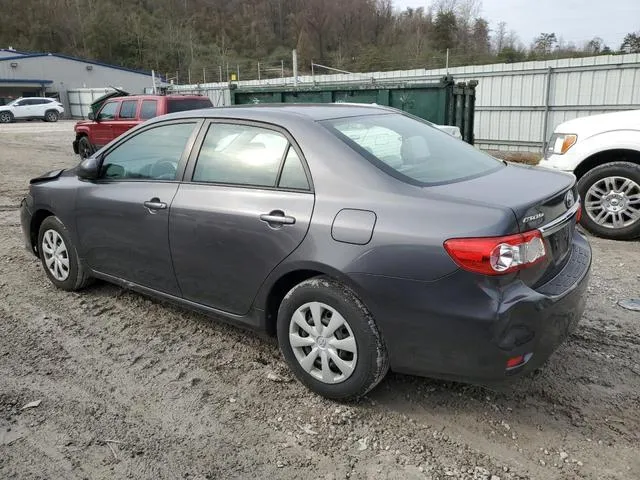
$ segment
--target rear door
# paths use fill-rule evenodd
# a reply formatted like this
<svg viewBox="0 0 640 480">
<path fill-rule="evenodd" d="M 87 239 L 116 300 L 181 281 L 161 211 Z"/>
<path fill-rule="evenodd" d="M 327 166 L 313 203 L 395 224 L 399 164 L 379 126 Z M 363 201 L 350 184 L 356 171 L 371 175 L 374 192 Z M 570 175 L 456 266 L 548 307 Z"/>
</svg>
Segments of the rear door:
<svg viewBox="0 0 640 480">
<path fill-rule="evenodd" d="M 307 233 L 314 205 L 314 196 L 309 175 L 300 150 L 286 132 L 275 127 L 258 124 L 226 121 L 210 123 L 200 134 L 201 147 L 192 151 L 184 181 L 180 186 L 171 206 L 169 225 L 169 239 L 176 276 L 184 298 L 204 305 L 235 314 L 244 314 L 248 312 L 260 286 L 271 271 L 299 245 Z"/>
<path fill-rule="evenodd" d="M 113 133 L 116 138 L 140 123 L 137 119 L 139 103 L 139 100 L 135 99 L 127 100 L 129 99 L 122 99 L 120 107 L 116 120 L 113 122 L 112 127 Z"/>
<path fill-rule="evenodd" d="M 105 145 L 115 138 L 114 127 L 120 104 L 120 102 L 116 100 L 112 101 L 108 101 L 105 103 L 97 114 L 95 123 L 91 127 L 92 136 L 91 140 L 94 145 L 99 148 Z"/>
</svg>

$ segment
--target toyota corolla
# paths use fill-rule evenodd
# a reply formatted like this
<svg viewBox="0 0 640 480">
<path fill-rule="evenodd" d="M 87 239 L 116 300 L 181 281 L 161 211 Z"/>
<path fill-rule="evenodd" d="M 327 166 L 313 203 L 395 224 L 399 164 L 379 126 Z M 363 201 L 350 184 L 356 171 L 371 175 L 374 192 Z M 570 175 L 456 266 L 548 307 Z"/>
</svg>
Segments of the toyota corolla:
<svg viewBox="0 0 640 480">
<path fill-rule="evenodd" d="M 501 162 L 403 112 L 379 106 L 333 105 L 274 105 L 189 111 L 158 118 L 129 131 L 72 169 L 51 172 L 32 180 L 20 210 L 27 249 L 40 258 L 46 274 L 55 287 L 77 291 L 96 278 L 276 335 L 284 358 L 297 378 L 315 392 L 333 399 L 358 398 L 374 388 L 388 370 L 482 384 L 499 383 L 539 367 L 574 329 L 583 312 L 591 262 L 591 248 L 576 228 L 581 212 L 574 175 Z"/>
</svg>

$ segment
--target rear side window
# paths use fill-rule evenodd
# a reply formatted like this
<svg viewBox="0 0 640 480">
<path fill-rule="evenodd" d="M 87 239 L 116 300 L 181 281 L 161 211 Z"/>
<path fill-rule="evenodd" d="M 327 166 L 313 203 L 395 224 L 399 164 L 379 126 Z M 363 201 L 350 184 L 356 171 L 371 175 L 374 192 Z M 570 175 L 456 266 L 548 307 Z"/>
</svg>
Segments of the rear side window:
<svg viewBox="0 0 640 480">
<path fill-rule="evenodd" d="M 167 98 L 167 113 L 173 113 L 178 112 L 198 109 L 209 108 L 213 106 L 211 100 L 206 97 L 192 99 L 194 98 Z"/>
<path fill-rule="evenodd" d="M 310 186 L 303 166 L 301 160 L 294 148 L 290 146 L 285 161 L 278 186 L 282 188 L 302 190 L 309 190 Z"/>
<path fill-rule="evenodd" d="M 119 114 L 119 118 L 124 119 L 132 119 L 136 117 L 136 113 L 138 101 L 136 100 L 126 100 L 122 102 Z"/>
<path fill-rule="evenodd" d="M 385 114 L 334 119 L 321 122 L 331 131 L 367 159 L 387 173 L 406 182 L 423 186 L 455 182 L 487 174 L 503 167 L 504 164 L 490 156 L 426 123 L 406 115 L 393 113 Z"/>
<path fill-rule="evenodd" d="M 192 181 L 253 186 L 275 187 L 278 174 L 283 157 L 288 147 L 288 140 L 278 132 L 254 126 L 231 124 L 212 124 L 209 128 L 198 157 Z"/>
<path fill-rule="evenodd" d="M 147 119 L 154 118 L 157 114 L 157 100 L 143 100 L 142 103 L 140 117 L 142 119 Z"/>
</svg>

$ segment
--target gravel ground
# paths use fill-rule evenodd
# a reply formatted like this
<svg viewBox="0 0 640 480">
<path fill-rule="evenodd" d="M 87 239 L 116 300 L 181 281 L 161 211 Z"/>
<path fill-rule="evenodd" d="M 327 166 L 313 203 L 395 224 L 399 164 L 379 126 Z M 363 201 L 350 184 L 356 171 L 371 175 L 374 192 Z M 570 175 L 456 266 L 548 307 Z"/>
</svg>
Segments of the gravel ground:
<svg viewBox="0 0 640 480">
<path fill-rule="evenodd" d="M 273 341 L 100 282 L 79 294 L 57 291 L 47 280 L 38 261 L 24 250 L 17 207 L 30 177 L 51 169 L 72 166 L 78 161 L 71 152 L 72 122 L 45 124 L 38 122 L 0 126 L 0 356 L 0 479 L 131 479 L 298 478 L 410 479 L 441 478 L 484 479 L 640 479 L 640 314 L 617 307 L 617 300 L 640 296 L 640 244 L 591 239 L 594 250 L 594 268 L 587 312 L 579 328 L 541 370 L 502 391 L 392 374 L 372 393 L 358 404 L 336 404 L 313 395 L 291 378 Z M 23 407 L 33 401 L 42 401 L 36 408 Z"/>
</svg>

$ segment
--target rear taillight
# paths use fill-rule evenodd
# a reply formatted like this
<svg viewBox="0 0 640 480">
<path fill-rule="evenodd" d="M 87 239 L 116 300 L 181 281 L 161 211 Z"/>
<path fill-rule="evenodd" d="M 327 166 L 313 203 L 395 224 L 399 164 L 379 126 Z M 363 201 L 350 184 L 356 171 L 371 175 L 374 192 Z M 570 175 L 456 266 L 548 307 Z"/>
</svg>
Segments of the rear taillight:
<svg viewBox="0 0 640 480">
<path fill-rule="evenodd" d="M 500 275 L 510 273 L 533 265 L 543 260 L 546 255 L 545 245 L 540 231 L 535 230 L 524 233 L 501 237 L 462 238 L 445 240 L 444 246 L 448 253 L 459 266 L 466 270 L 487 275 Z"/>
</svg>

